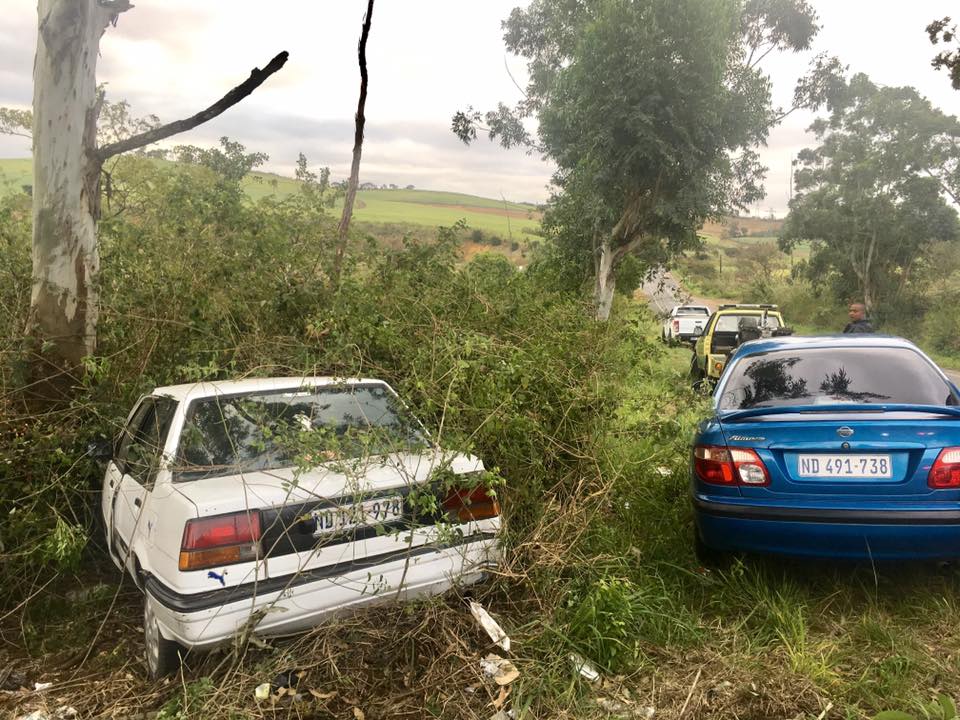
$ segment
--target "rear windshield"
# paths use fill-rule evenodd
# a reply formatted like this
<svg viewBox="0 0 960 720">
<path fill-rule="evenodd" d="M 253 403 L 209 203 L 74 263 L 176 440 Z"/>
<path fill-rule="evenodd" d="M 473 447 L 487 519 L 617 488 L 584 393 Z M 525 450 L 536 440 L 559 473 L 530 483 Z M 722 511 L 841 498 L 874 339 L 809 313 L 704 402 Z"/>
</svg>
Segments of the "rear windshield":
<svg viewBox="0 0 960 720">
<path fill-rule="evenodd" d="M 771 329 L 780 329 L 780 322 L 778 317 L 773 315 L 767 315 L 765 319 L 761 314 L 738 315 L 740 314 L 731 314 L 729 315 L 723 315 L 718 318 L 714 332 L 730 332 L 735 333 L 739 331 L 739 322 L 742 318 L 746 325 L 757 327 L 761 326 Z"/>
<path fill-rule="evenodd" d="M 384 385 L 335 386 L 306 390 L 205 398 L 190 403 L 178 446 L 175 480 L 185 480 L 302 465 L 317 465 L 326 462 L 424 447 L 427 443 L 418 423 L 405 412 L 395 395 Z"/>
<path fill-rule="evenodd" d="M 681 307 L 677 309 L 677 315 L 703 316 L 707 316 L 710 314 L 708 308 L 704 307 Z"/>
<path fill-rule="evenodd" d="M 730 368 L 730 375 L 719 402 L 719 409 L 726 410 L 801 405 L 856 403 L 897 403 L 935 405 L 957 405 L 959 399 L 930 362 L 916 352 L 905 348 L 847 347 L 824 349 L 793 349 L 746 357 Z"/>
</svg>

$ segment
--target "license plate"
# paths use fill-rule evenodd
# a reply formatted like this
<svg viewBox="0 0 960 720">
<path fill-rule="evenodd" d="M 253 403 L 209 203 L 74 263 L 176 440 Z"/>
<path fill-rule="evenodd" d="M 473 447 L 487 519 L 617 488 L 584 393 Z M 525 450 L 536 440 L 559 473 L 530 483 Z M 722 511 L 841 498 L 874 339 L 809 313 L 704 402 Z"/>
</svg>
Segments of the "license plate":
<svg viewBox="0 0 960 720">
<path fill-rule="evenodd" d="M 798 459 L 798 473 L 799 477 L 840 478 L 852 477 L 861 478 L 892 478 L 892 463 L 889 455 L 852 455 L 848 454 L 836 455 L 819 455 L 801 455 Z"/>
<path fill-rule="evenodd" d="M 316 524 L 316 528 L 313 533 L 315 537 L 342 532 L 358 527 L 379 525 L 401 518 L 403 514 L 403 497 L 398 495 L 393 495 L 340 506 L 315 509 L 311 513 Z"/>
</svg>

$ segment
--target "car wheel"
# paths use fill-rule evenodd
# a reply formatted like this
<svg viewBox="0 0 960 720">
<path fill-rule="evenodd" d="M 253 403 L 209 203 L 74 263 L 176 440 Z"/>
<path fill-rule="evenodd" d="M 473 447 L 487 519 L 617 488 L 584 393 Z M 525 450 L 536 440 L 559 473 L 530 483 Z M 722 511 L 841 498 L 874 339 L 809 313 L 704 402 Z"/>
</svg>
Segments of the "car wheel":
<svg viewBox="0 0 960 720">
<path fill-rule="evenodd" d="M 691 385 L 694 390 L 700 390 L 704 385 L 705 380 L 704 375 L 697 363 L 696 356 L 695 353 L 691 359 L 690 376 Z"/>
<path fill-rule="evenodd" d="M 173 673 L 179 669 L 182 658 L 186 653 L 185 649 L 179 643 L 167 639 L 162 636 L 153 606 L 153 602 L 148 594 L 144 592 L 144 636 L 147 671 L 149 679 L 156 680 Z"/>
<path fill-rule="evenodd" d="M 707 568 L 722 568 L 730 564 L 731 558 L 730 554 L 716 549 L 706 544 L 701 537 L 698 530 L 694 527 L 694 550 L 696 558 L 700 565 Z"/>
</svg>

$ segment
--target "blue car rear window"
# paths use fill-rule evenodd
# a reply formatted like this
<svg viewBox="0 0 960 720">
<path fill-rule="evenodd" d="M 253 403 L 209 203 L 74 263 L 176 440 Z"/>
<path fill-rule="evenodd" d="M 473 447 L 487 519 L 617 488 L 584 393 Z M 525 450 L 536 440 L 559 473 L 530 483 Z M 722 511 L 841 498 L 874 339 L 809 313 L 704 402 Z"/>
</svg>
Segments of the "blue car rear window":
<svg viewBox="0 0 960 720">
<path fill-rule="evenodd" d="M 745 357 L 732 368 L 719 403 L 719 410 L 729 410 L 796 405 L 848 403 L 862 404 L 879 403 L 897 403 L 935 405 L 958 405 L 960 400 L 931 363 L 915 351 L 906 348 L 856 347 L 836 348 L 798 348 Z"/>
</svg>

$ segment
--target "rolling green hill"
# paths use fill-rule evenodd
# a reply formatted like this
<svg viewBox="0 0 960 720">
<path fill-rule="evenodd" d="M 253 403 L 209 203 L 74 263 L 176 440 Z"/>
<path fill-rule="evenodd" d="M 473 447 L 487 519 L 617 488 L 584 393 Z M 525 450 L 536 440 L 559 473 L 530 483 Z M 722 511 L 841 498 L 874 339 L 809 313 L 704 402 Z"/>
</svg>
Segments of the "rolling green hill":
<svg viewBox="0 0 960 720">
<path fill-rule="evenodd" d="M 540 226 L 540 214 L 532 204 L 516 203 L 458 193 L 426 190 L 377 190 L 359 190 L 354 210 L 354 220 L 359 223 L 398 226 L 419 226 L 434 229 L 439 226 L 450 226 L 461 219 L 465 219 L 469 229 L 480 229 L 485 235 L 521 241 Z M 255 200 L 273 195 L 281 199 L 297 191 L 299 181 L 270 173 L 252 173 L 244 182 L 246 193 Z M 0 159 L 0 195 L 21 191 L 23 186 L 32 184 L 32 159 Z M 339 206 L 331 211 L 339 213 Z"/>
<path fill-rule="evenodd" d="M 25 158 L 23 159 L 0 159 L 0 196 L 5 195 L 11 192 L 19 192 L 24 185 L 31 185 L 33 181 L 32 163 L 32 159 Z"/>
</svg>

